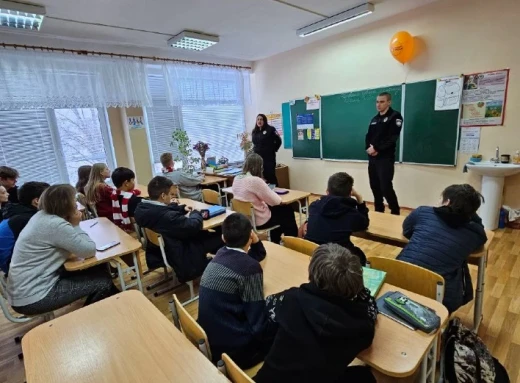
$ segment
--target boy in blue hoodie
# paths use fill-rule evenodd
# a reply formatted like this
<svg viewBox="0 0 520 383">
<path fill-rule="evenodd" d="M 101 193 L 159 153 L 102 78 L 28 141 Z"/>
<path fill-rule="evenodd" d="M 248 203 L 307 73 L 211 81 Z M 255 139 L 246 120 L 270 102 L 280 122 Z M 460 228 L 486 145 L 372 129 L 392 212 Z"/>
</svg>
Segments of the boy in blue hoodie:
<svg viewBox="0 0 520 383">
<path fill-rule="evenodd" d="M 353 189 L 354 180 L 350 175 L 344 172 L 339 172 L 331 176 L 328 181 L 327 195 L 312 203 L 309 208 L 309 215 L 305 239 L 318 244 L 335 243 L 340 245 L 350 250 L 359 257 L 362 265 L 366 265 L 366 257 L 362 250 L 354 245 L 350 239 L 352 232 L 363 231 L 367 229 L 369 225 L 368 209 L 361 195 Z"/>
</svg>

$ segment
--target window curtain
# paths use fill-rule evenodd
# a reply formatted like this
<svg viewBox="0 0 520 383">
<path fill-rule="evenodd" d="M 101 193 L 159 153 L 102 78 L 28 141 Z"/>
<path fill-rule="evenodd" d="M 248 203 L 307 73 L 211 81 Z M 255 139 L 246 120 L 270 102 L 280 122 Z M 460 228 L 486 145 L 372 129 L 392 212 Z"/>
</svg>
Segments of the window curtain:
<svg viewBox="0 0 520 383">
<path fill-rule="evenodd" d="M 163 75 L 167 82 L 168 96 L 168 100 L 171 106 L 243 105 L 251 103 L 249 71 L 239 69 L 188 64 L 164 64 L 162 67 Z"/>
<path fill-rule="evenodd" d="M 0 67 L 0 110 L 35 109 L 86 108 L 115 107 L 134 107 L 151 105 L 151 99 L 148 89 L 145 64 L 139 61 L 76 56 L 68 54 L 12 51 L 5 50 L 1 52 Z"/>
</svg>

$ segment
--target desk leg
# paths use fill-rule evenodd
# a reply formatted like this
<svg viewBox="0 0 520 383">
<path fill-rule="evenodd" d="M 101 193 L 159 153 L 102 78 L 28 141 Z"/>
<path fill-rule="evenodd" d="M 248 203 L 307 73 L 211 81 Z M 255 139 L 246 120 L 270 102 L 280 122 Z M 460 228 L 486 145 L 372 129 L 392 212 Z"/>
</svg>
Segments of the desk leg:
<svg viewBox="0 0 520 383">
<path fill-rule="evenodd" d="M 140 260 L 139 261 L 138 251 L 137 251 L 133 253 L 133 259 L 134 263 L 135 271 L 137 282 L 138 289 L 143 293 L 143 285 L 142 287 Z"/>
<path fill-rule="evenodd" d="M 437 356 L 438 334 L 434 339 L 428 351 L 425 355 L 420 367 L 421 371 L 420 372 L 420 377 L 419 381 L 422 383 L 435 383 L 435 376 Z"/>
<path fill-rule="evenodd" d="M 302 226 L 302 216 L 303 212 L 302 211 L 302 207 L 301 200 L 298 200 L 299 210 L 299 214 L 300 226 Z"/>
<path fill-rule="evenodd" d="M 121 260 L 117 259 L 119 260 L 116 260 L 118 273 L 121 289 L 121 291 L 126 291 L 127 289 L 127 287 L 124 280 L 124 273 L 123 269 L 121 265 Z"/>
<path fill-rule="evenodd" d="M 475 297 L 474 315 L 474 319 L 473 330 L 477 333 L 482 319 L 482 314 L 484 295 L 485 275 L 485 271 L 487 264 L 487 259 L 488 255 L 486 251 L 486 254 L 479 259 L 477 279 L 477 283 Z"/>
</svg>

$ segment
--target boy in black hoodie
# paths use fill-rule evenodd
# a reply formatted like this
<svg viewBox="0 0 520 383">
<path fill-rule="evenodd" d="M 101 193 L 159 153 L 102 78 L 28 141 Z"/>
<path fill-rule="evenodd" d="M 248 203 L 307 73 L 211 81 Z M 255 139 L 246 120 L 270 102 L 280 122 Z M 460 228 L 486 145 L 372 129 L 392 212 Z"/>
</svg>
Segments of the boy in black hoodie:
<svg viewBox="0 0 520 383">
<path fill-rule="evenodd" d="M 351 232 L 363 231 L 367 229 L 369 225 L 368 209 L 361 195 L 353 189 L 354 180 L 350 175 L 344 172 L 339 172 L 331 176 L 328 181 L 327 195 L 312 203 L 309 208 L 309 217 L 305 239 L 318 244 L 335 243 L 340 245 L 350 250 L 359 257 L 362 265 L 365 266 L 366 262 L 366 257 L 362 250 L 354 245 L 350 239 Z"/>
<path fill-rule="evenodd" d="M 46 183 L 38 182 L 27 182 L 17 190 L 19 203 L 10 203 L 3 209 L 4 219 L 0 224 L 0 269 L 7 275 L 15 243 L 19 235 L 32 217 L 38 210 L 39 199 L 41 195 L 50 185 Z"/>
<path fill-rule="evenodd" d="M 206 257 L 208 253 L 215 254 L 223 245 L 220 232 L 211 233 L 203 230 L 203 218 L 201 213 L 186 206 L 171 202 L 176 196 L 175 188 L 171 180 L 165 177 L 157 176 L 152 179 L 148 185 L 149 200 L 143 200 L 135 209 L 134 217 L 138 225 L 143 228 L 147 228 L 161 235 L 165 243 L 166 256 L 169 263 L 173 268 L 180 282 L 187 282 L 201 276 L 209 261 Z M 164 266 L 159 248 L 148 242 L 146 250 L 146 259 L 149 270 Z"/>
<path fill-rule="evenodd" d="M 374 337 L 377 308 L 375 301 L 363 284 L 363 271 L 358 258 L 345 248 L 335 244 L 326 244 L 317 248 L 312 256 L 309 267 L 309 278 L 310 282 L 267 298 L 267 307 L 271 319 L 279 325 L 273 345 L 255 379 L 258 383 L 295 382 L 376 382 L 369 369 L 365 367 L 347 367 L 361 351 L 369 347 Z"/>
</svg>

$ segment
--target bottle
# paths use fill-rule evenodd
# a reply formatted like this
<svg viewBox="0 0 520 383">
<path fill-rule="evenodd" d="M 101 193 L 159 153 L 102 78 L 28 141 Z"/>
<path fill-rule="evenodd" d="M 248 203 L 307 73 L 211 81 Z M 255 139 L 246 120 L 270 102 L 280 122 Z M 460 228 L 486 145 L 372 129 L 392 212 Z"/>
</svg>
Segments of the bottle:
<svg viewBox="0 0 520 383">
<path fill-rule="evenodd" d="M 513 164 L 520 164 L 520 150 L 517 150 L 514 156 L 513 157 Z"/>
<path fill-rule="evenodd" d="M 506 226 L 506 213 L 507 213 L 505 209 L 501 207 L 499 215 L 499 219 L 498 228 L 500 229 L 504 229 Z"/>
</svg>

